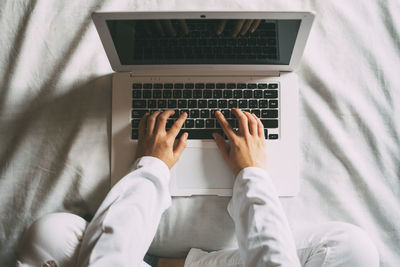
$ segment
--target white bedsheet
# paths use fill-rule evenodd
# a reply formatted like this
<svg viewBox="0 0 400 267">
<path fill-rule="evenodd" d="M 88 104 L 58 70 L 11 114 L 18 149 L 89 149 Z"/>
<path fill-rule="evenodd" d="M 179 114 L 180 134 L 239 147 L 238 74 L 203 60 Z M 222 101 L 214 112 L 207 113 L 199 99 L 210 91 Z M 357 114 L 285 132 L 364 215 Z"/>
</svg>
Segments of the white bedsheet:
<svg viewBox="0 0 400 267">
<path fill-rule="evenodd" d="M 317 15 L 298 73 L 300 78 L 301 128 L 301 192 L 297 198 L 283 200 L 291 224 L 295 232 L 305 225 L 331 220 L 338 220 L 353 223 L 365 229 L 377 245 L 381 258 L 381 266 L 400 266 L 400 35 L 400 4 L 397 0 L 379 1 L 248 1 L 244 0 L 226 1 L 125 1 L 119 0 L 53 1 L 3 0 L 0 4 L 0 255 L 0 266 L 12 266 L 21 233 L 32 221 L 44 214 L 56 211 L 68 211 L 90 219 L 106 194 L 109 180 L 109 152 L 111 77 L 111 69 L 90 17 L 92 11 L 164 10 L 313 10 Z M 225 210 L 229 199 L 214 197 L 175 198 L 172 207 L 164 216 L 151 249 L 152 253 L 168 256 L 184 256 L 191 246 L 211 250 L 236 246 L 233 232 L 233 224 Z"/>
</svg>

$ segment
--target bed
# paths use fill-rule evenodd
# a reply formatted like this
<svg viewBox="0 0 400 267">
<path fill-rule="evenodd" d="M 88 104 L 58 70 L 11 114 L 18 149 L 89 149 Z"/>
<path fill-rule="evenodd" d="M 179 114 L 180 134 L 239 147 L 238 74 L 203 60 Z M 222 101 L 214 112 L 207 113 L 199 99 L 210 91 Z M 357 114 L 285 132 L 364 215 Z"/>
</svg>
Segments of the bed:
<svg viewBox="0 0 400 267">
<path fill-rule="evenodd" d="M 296 198 L 282 199 L 292 228 L 295 233 L 304 226 L 332 220 L 353 223 L 367 231 L 379 250 L 382 266 L 400 266 L 400 18 L 400 4 L 397 0 L 379 1 L 240 1 L 155 1 L 91 0 L 83 1 L 9 0 L 1 2 L 0 11 L 0 139 L 0 266 L 12 266 L 15 262 L 18 243 L 22 233 L 34 220 L 47 213 L 65 211 L 80 215 L 89 221 L 109 189 L 111 85 L 112 71 L 90 16 L 95 11 L 174 10 L 244 10 L 310 10 L 315 12 L 316 18 L 298 73 L 300 82 L 301 190 Z M 149 252 L 160 256 L 184 256 L 191 247 L 212 250 L 236 246 L 233 224 L 226 210 L 229 199 L 212 196 L 199 196 L 190 198 L 175 198 L 171 207 L 164 215 Z"/>
</svg>

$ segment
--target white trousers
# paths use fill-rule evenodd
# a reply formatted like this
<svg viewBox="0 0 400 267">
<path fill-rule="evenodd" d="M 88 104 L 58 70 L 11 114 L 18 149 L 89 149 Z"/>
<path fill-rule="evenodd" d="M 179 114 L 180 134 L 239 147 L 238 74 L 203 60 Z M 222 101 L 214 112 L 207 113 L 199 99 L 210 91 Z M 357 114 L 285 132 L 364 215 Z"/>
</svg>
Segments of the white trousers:
<svg viewBox="0 0 400 267">
<path fill-rule="evenodd" d="M 375 246 L 363 230 L 356 226 L 347 223 L 337 222 L 329 222 L 319 225 L 315 225 L 294 234 L 297 252 L 301 265 L 306 267 L 329 266 L 358 267 L 379 266 L 379 257 Z M 77 257 L 81 241 L 87 225 L 86 221 L 78 216 L 66 213 L 53 213 L 45 216 L 35 221 L 24 235 L 20 248 L 18 259 L 18 266 L 46 266 L 71 267 L 76 265 Z M 242 266 L 239 250 L 233 249 L 223 250 L 209 253 L 193 247 L 185 260 L 185 267 L 206 266 Z"/>
</svg>

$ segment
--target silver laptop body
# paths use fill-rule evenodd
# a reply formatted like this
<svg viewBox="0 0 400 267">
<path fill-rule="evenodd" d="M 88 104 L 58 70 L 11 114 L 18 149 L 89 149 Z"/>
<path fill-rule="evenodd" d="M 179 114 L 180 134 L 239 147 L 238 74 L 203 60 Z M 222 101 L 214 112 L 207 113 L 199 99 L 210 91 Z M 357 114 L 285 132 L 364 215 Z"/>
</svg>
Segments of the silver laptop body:
<svg viewBox="0 0 400 267">
<path fill-rule="evenodd" d="M 117 72 L 113 75 L 112 92 L 111 186 L 129 172 L 133 163 L 137 141 L 137 122 L 142 111 L 172 108 L 178 112 L 190 110 L 189 119 L 193 119 L 193 129 L 190 123 L 184 129 L 191 131 L 196 139 L 188 139 L 188 145 L 177 164 L 171 170 L 170 192 L 174 196 L 208 195 L 231 196 L 234 176 L 222 158 L 213 139 L 202 139 L 209 132 L 206 123 L 212 124 L 212 111 L 216 109 L 225 110 L 229 115 L 229 105 L 242 100 L 240 108 L 255 112 L 266 122 L 268 155 L 267 160 L 268 170 L 280 196 L 284 197 L 295 196 L 299 190 L 299 135 L 298 84 L 296 74 L 292 72 L 300 61 L 315 15 L 308 12 L 114 12 L 110 13 L 93 13 L 93 19 L 112 67 Z M 240 21 L 258 23 L 257 29 L 252 33 L 248 32 L 244 35 L 231 36 Z M 177 105 L 187 103 L 190 99 L 195 105 L 215 104 L 215 99 L 218 106 L 206 107 L 198 114 L 190 108 Z M 221 35 L 214 34 L 214 30 L 224 24 L 225 26 Z M 185 98 L 182 94 L 191 90 L 192 96 Z M 201 95 L 193 96 L 195 90 Z"/>
</svg>

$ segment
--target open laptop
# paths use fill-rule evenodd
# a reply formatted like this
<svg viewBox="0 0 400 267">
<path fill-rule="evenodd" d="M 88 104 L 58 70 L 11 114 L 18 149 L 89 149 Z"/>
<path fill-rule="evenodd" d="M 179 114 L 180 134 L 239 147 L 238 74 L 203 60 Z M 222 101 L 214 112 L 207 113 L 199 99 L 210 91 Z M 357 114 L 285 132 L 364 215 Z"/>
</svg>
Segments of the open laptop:
<svg viewBox="0 0 400 267">
<path fill-rule="evenodd" d="M 181 112 L 188 112 L 188 118 L 182 131 L 189 131 L 188 144 L 180 159 L 171 171 L 170 191 L 173 196 L 208 195 L 231 196 L 234 176 L 223 159 L 211 135 L 212 132 L 222 132 L 214 116 L 215 110 L 220 109 L 233 127 L 237 127 L 237 123 L 229 109 L 236 107 L 256 114 L 264 123 L 268 154 L 267 162 L 270 175 L 280 196 L 295 196 L 299 190 L 299 174 L 298 85 L 296 75 L 292 72 L 299 63 L 315 16 L 308 12 L 225 12 L 128 12 L 94 13 L 93 19 L 107 55 L 114 71 L 112 87 L 112 117 L 111 186 L 129 171 L 134 161 L 140 117 L 147 111 L 175 109 L 175 116 L 167 124 L 168 128 Z"/>
</svg>

